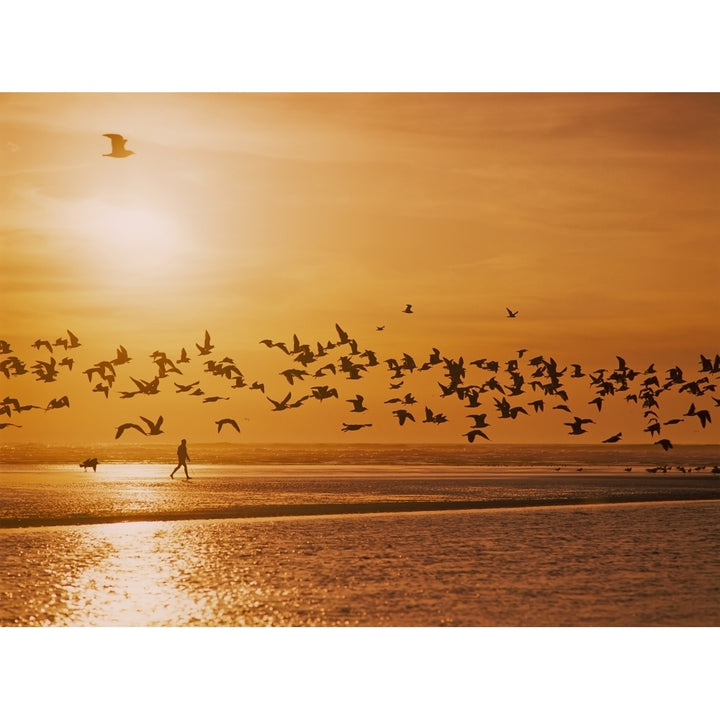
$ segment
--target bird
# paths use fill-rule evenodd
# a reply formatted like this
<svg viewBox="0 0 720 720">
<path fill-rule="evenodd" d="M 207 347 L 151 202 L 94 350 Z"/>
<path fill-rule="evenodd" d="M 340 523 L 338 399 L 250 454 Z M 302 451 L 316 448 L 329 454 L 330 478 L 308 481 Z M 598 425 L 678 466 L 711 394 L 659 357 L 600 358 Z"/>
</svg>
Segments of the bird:
<svg viewBox="0 0 720 720">
<path fill-rule="evenodd" d="M 53 353 L 53 348 L 48 340 L 37 339 L 30 347 L 34 347 L 39 350 L 42 347 L 46 347 L 49 352 Z"/>
<path fill-rule="evenodd" d="M 404 310 L 402 310 L 402 312 L 408 314 L 412 314 L 413 312 L 412 308 L 412 304 L 406 304 L 406 306 Z"/>
<path fill-rule="evenodd" d="M 489 426 L 486 420 L 486 412 L 481 414 L 470 414 L 466 416 L 474 419 L 475 423 L 474 428 L 483 428 Z"/>
<path fill-rule="evenodd" d="M 621 438 L 622 436 L 622 432 L 619 432 L 614 435 L 602 441 L 602 443 L 614 443 L 618 442 Z"/>
<path fill-rule="evenodd" d="M 45 410 L 58 409 L 64 407 L 70 407 L 69 397 L 65 395 L 60 398 L 55 399 L 51 399 L 47 406 L 46 406 Z"/>
<path fill-rule="evenodd" d="M 314 386 L 311 388 L 312 396 L 321 401 L 328 398 L 333 397 L 338 398 L 339 396 L 338 392 L 336 388 L 331 388 L 328 386 Z"/>
<path fill-rule="evenodd" d="M 148 435 L 143 428 L 137 424 L 133 423 L 124 423 L 116 428 L 116 432 L 115 439 L 120 438 L 124 431 L 128 429 L 136 429 L 144 435 Z"/>
<path fill-rule="evenodd" d="M 363 412 L 368 409 L 364 406 L 364 396 L 357 394 L 356 393 L 356 397 L 345 401 L 353 404 L 353 409 L 349 412 Z"/>
<path fill-rule="evenodd" d="M 356 431 L 366 427 L 372 427 L 372 423 L 358 424 L 349 424 L 343 422 L 343 427 L 341 428 L 341 432 Z"/>
<path fill-rule="evenodd" d="M 288 403 L 291 398 L 291 392 L 288 392 L 286 396 L 284 397 L 282 401 L 276 401 L 271 398 L 267 398 L 273 405 L 273 411 L 280 411 L 288 409 Z"/>
<path fill-rule="evenodd" d="M 507 315 L 508 318 L 515 318 L 517 315 L 519 311 L 512 311 L 510 308 L 506 307 Z"/>
<path fill-rule="evenodd" d="M 124 147 L 127 141 L 122 135 L 114 133 L 109 133 L 102 136 L 109 138 L 111 142 L 111 152 L 103 155 L 104 156 L 118 158 L 126 158 L 133 154 L 135 154 L 134 151 L 128 150 Z"/>
<path fill-rule="evenodd" d="M 576 416 L 575 415 L 573 423 L 563 423 L 563 424 L 572 428 L 569 434 L 573 435 L 577 435 L 588 432 L 582 427 L 583 424 L 590 423 L 594 423 L 593 419 L 583 419 Z"/>
<path fill-rule="evenodd" d="M 174 384 L 178 389 L 175 393 L 188 392 L 200 383 L 199 379 L 190 384 L 186 385 L 175 383 Z"/>
<path fill-rule="evenodd" d="M 446 416 L 442 413 L 435 413 L 428 407 L 426 405 L 424 409 L 425 413 L 425 420 L 421 421 L 424 423 L 433 423 L 440 424 L 448 421 Z"/>
<path fill-rule="evenodd" d="M 391 412 L 398 418 L 400 426 L 404 425 L 405 421 L 408 420 L 415 422 L 415 419 L 413 415 L 407 411 L 403 409 L 399 409 Z"/>
<path fill-rule="evenodd" d="M 200 355 L 209 355 L 211 350 L 215 348 L 210 342 L 210 335 L 206 329 L 204 336 L 204 343 L 202 346 L 197 343 L 195 343 Z"/>
<path fill-rule="evenodd" d="M 141 420 L 142 420 L 148 425 L 149 429 L 149 435 L 158 435 L 164 432 L 160 428 L 163 422 L 163 416 L 161 415 L 156 422 L 153 422 L 147 418 L 140 416 Z"/>
<path fill-rule="evenodd" d="M 128 363 L 133 358 L 130 358 L 127 351 L 121 344 L 116 351 L 116 357 L 114 360 L 110 361 L 112 365 L 120 365 Z"/>
<path fill-rule="evenodd" d="M 0 429 L 4 429 L 8 427 L 13 427 L 19 428 L 23 427 L 14 423 L 0 423 Z"/>
<path fill-rule="evenodd" d="M 228 425 L 232 426 L 240 434 L 240 429 L 237 423 L 234 419 L 230 418 L 224 418 L 217 421 L 216 420 L 217 430 L 219 434 L 223 426 Z"/>
<path fill-rule="evenodd" d="M 656 444 L 661 445 L 664 450 L 667 451 L 674 447 L 669 439 L 660 439 L 653 444 Z"/>
<path fill-rule="evenodd" d="M 475 438 L 479 436 L 489 441 L 489 438 L 482 430 L 478 429 L 473 429 L 468 432 L 463 434 L 467 438 L 470 443 L 474 442 Z"/>
</svg>

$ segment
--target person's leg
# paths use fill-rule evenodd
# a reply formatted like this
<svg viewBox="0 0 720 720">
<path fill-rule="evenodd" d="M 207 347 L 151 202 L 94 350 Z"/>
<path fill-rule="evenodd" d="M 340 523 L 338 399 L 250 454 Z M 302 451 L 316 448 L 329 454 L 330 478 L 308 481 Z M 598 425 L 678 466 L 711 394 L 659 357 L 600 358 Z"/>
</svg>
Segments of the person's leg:
<svg viewBox="0 0 720 720">
<path fill-rule="evenodd" d="M 180 462 L 171 473 L 170 477 L 173 478 L 174 476 L 174 474 L 181 466 Z"/>
</svg>

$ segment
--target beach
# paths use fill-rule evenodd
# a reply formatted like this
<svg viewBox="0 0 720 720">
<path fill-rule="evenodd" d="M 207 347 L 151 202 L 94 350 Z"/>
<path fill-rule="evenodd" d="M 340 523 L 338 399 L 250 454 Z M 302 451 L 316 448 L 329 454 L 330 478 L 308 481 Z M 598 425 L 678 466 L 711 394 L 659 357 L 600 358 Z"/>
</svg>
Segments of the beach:
<svg viewBox="0 0 720 720">
<path fill-rule="evenodd" d="M 169 478 L 168 464 L 117 460 L 100 464 L 96 473 L 67 463 L 5 462 L 0 487 L 0 623 L 5 626 L 711 626 L 720 625 L 720 478 L 711 471 L 715 449 L 707 445 L 674 457 L 705 465 L 641 466 L 646 448 L 626 448 L 623 453 L 576 448 L 552 455 L 563 462 L 550 465 L 542 452 L 499 447 L 491 460 L 460 463 L 449 448 L 362 448 L 355 451 L 355 463 L 333 463 L 330 448 L 287 449 L 288 463 L 279 463 L 277 451 L 242 449 L 256 460 L 252 465 L 239 462 L 238 449 L 215 448 L 214 462 L 191 465 L 191 482 Z M 348 460 L 349 448 L 335 448 L 334 454 Z"/>
</svg>

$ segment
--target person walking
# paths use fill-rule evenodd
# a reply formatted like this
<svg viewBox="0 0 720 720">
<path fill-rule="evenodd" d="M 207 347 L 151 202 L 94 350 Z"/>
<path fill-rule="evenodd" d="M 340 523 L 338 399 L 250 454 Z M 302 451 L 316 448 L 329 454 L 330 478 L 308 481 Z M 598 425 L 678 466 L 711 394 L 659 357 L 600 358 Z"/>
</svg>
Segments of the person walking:
<svg viewBox="0 0 720 720">
<path fill-rule="evenodd" d="M 174 475 L 181 467 L 185 470 L 186 479 L 189 480 L 190 478 L 188 471 L 187 463 L 190 459 L 188 453 L 186 442 L 186 439 L 182 439 L 180 444 L 177 449 L 178 464 L 169 476 L 174 479 Z"/>
</svg>

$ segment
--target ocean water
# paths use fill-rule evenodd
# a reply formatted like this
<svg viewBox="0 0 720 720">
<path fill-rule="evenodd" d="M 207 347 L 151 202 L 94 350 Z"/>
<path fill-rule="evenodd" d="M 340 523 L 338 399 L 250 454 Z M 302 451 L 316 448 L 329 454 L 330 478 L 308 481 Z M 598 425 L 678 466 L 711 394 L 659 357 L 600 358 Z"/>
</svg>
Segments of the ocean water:
<svg viewBox="0 0 720 720">
<path fill-rule="evenodd" d="M 76 466 L 85 456 L 80 448 L 3 448 L 0 470 L 0 624 L 7 626 L 712 626 L 720 624 L 720 483 L 717 446 L 684 447 L 671 456 L 653 447 L 493 447 L 492 455 L 472 453 L 463 446 L 360 446 L 278 447 L 213 446 L 190 453 L 205 462 L 190 465 L 192 482 L 168 478 L 175 464 L 155 448 L 137 447 L 101 462 L 96 473 Z"/>
</svg>

